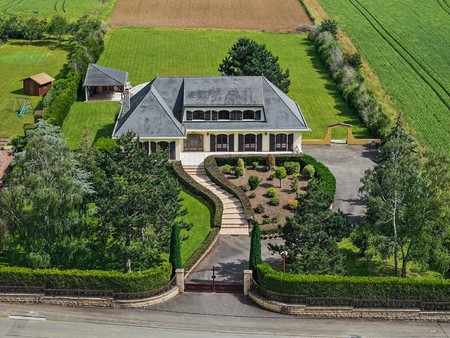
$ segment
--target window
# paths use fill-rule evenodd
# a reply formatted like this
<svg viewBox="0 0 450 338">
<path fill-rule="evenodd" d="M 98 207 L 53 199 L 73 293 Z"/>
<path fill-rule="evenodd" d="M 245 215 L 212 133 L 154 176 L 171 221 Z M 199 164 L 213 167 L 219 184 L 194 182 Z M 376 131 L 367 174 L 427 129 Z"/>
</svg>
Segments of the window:
<svg viewBox="0 0 450 338">
<path fill-rule="evenodd" d="M 221 120 L 229 120 L 230 118 L 230 112 L 225 110 L 220 110 L 222 111 L 219 111 L 218 115 L 218 119 Z"/>
<path fill-rule="evenodd" d="M 164 141 L 160 141 L 159 143 L 158 141 L 158 148 L 161 150 L 165 151 L 169 149 L 169 143 Z"/>
<path fill-rule="evenodd" d="M 203 111 L 197 110 L 193 112 L 193 120 L 204 120 L 205 118 L 205 113 Z"/>
<path fill-rule="evenodd" d="M 244 151 L 256 151 L 256 135 L 252 134 L 246 134 L 244 137 Z"/>
<path fill-rule="evenodd" d="M 246 120 L 254 120 L 255 118 L 255 112 L 250 110 L 245 110 L 243 113 L 243 119 Z"/>
<path fill-rule="evenodd" d="M 216 151 L 228 151 L 228 135 L 223 134 L 219 134 L 216 138 Z"/>
<path fill-rule="evenodd" d="M 287 143 L 287 135 L 285 134 L 277 134 L 275 138 L 275 150 L 278 151 L 286 151 L 288 150 Z"/>
</svg>

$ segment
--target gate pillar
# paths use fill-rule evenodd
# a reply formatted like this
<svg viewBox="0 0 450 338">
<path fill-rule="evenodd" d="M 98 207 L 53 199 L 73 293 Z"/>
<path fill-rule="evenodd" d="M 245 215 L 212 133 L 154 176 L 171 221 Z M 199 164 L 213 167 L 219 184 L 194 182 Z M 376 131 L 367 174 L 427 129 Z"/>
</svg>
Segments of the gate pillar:
<svg viewBox="0 0 450 338">
<path fill-rule="evenodd" d="M 243 292 L 245 296 L 247 296 L 251 286 L 251 282 L 253 270 L 244 270 L 243 275 L 244 273 L 243 284 Z"/>
<path fill-rule="evenodd" d="M 184 280 L 184 269 L 177 269 L 175 270 L 176 278 L 176 284 L 178 288 L 179 292 L 180 293 L 184 293 L 184 287 L 185 289 Z"/>
</svg>

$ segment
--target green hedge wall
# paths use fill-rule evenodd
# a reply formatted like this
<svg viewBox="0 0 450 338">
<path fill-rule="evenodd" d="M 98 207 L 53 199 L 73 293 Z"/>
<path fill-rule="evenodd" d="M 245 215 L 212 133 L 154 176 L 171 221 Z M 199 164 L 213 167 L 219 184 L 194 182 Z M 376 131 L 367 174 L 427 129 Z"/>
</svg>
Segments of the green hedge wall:
<svg viewBox="0 0 450 338">
<path fill-rule="evenodd" d="M 136 292 L 144 292 L 158 289 L 168 284 L 170 280 L 172 269 L 170 263 L 164 263 L 160 266 L 152 269 L 127 274 L 115 271 L 83 270 L 34 269 L 17 267 L 4 267 L 0 268 L 0 286 L 13 286 L 44 287 L 48 289 L 72 289 L 95 290 L 111 290 L 115 292 L 129 293 Z"/>
<path fill-rule="evenodd" d="M 180 161 L 173 161 L 172 164 L 173 173 L 176 175 L 179 181 L 183 186 L 186 189 L 202 200 L 208 207 L 211 213 L 212 219 L 212 226 L 220 228 L 222 223 L 223 204 L 219 197 L 193 179 L 190 175 L 186 173 Z"/>
<path fill-rule="evenodd" d="M 218 184 L 222 187 L 229 185 L 231 185 L 233 191 L 227 190 L 241 200 L 245 211 L 246 207 L 242 201 L 248 204 L 251 210 L 251 203 L 245 193 L 238 187 L 232 184 L 220 170 L 220 166 L 227 164 L 235 166 L 238 158 L 242 158 L 247 166 L 251 166 L 253 162 L 257 162 L 261 165 L 266 165 L 267 155 L 240 155 L 239 157 L 227 155 L 210 155 L 205 161 L 205 168 L 212 176 L 208 174 L 214 182 Z M 336 191 L 336 181 L 334 176 L 329 169 L 325 165 L 309 155 L 301 154 L 275 154 L 276 165 L 280 166 L 287 162 L 299 162 L 302 168 L 309 164 L 313 165 L 316 171 L 316 177 L 320 184 L 320 189 L 330 205 L 333 203 Z M 242 199 L 235 195 L 242 195 Z M 250 214 L 253 216 L 253 209 Z"/>
<path fill-rule="evenodd" d="M 274 269 L 265 263 L 258 266 L 257 273 L 257 279 L 260 286 L 265 289 L 278 293 L 296 295 L 303 295 L 307 297 L 325 297 L 348 298 L 371 300 L 417 300 L 429 302 L 448 302 L 450 298 L 450 280 L 440 280 L 414 279 L 394 277 L 355 277 L 339 276 L 317 275 L 303 275 L 284 273 L 273 270 Z"/>
</svg>

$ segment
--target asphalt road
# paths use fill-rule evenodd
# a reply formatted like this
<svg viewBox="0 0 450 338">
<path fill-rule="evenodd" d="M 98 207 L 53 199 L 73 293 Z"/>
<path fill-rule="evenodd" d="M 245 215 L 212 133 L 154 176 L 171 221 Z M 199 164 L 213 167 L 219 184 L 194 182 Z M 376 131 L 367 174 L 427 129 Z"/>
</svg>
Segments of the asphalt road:
<svg viewBox="0 0 450 338">
<path fill-rule="evenodd" d="M 124 337 L 239 337 L 355 337 L 425 337 L 448 338 L 450 334 L 450 323 L 406 322 L 394 321 L 314 319 L 305 319 L 272 313 L 258 308 L 240 294 L 197 294 L 189 293 L 177 297 L 173 300 L 149 309 L 128 309 L 69 308 L 54 306 L 10 304 L 0 304 L 0 337 L 56 337 L 61 338 L 82 337 L 86 338 L 93 337 L 105 338 Z"/>
</svg>

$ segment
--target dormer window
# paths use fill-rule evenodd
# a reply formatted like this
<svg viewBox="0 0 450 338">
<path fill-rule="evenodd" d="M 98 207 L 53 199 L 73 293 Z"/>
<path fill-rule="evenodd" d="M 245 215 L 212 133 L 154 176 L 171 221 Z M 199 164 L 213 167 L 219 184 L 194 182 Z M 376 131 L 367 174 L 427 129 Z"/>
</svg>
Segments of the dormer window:
<svg viewBox="0 0 450 338">
<path fill-rule="evenodd" d="M 224 109 L 220 110 L 207 110 L 198 109 L 194 110 L 186 110 L 185 120 L 190 121 L 217 121 L 215 120 L 223 121 L 239 121 L 243 120 L 248 121 L 261 121 L 262 114 L 262 110 L 254 110 L 250 109 L 242 110 L 238 109 L 232 110 L 228 110 Z"/>
<path fill-rule="evenodd" d="M 197 111 L 193 111 L 192 119 L 195 120 L 205 120 L 205 113 L 204 111 L 196 110 Z"/>
<path fill-rule="evenodd" d="M 249 110 L 245 110 L 243 113 L 243 119 L 246 120 L 254 120 L 255 118 L 255 111 Z"/>
<path fill-rule="evenodd" d="M 221 120 L 230 120 L 230 112 L 226 110 L 222 110 L 218 112 L 218 119 Z"/>
</svg>

